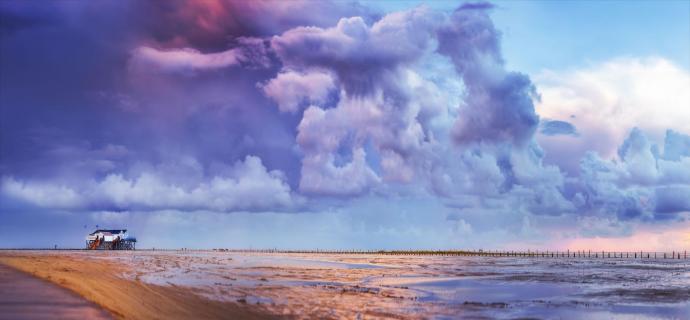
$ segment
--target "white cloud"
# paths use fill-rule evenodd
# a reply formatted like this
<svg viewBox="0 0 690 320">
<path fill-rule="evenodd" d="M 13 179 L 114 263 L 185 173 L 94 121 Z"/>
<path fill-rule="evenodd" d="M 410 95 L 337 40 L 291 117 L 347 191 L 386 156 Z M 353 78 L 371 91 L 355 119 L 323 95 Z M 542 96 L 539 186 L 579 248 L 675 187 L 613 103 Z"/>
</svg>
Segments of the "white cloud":
<svg viewBox="0 0 690 320">
<path fill-rule="evenodd" d="M 293 71 L 286 71 L 280 73 L 275 77 L 262 86 L 263 92 L 277 103 L 280 111 L 285 112 L 296 112 L 302 103 L 323 104 L 328 97 L 329 92 L 335 89 L 335 85 L 334 80 L 331 75 L 325 72 L 313 71 L 304 73 Z"/>
<path fill-rule="evenodd" d="M 362 194 L 378 183 L 380 180 L 372 170 L 366 165 L 365 153 L 363 149 L 359 148 L 352 151 L 352 160 L 342 166 L 335 166 L 332 154 L 323 155 L 319 154 L 308 156 L 303 159 L 302 175 L 300 182 L 300 190 L 307 193 L 329 195 L 335 195 L 342 196 Z"/>
<path fill-rule="evenodd" d="M 2 184 L 2 194 L 42 207 L 74 209 L 83 208 L 99 209 L 158 210 L 162 209 L 236 211 L 274 210 L 289 209 L 298 205 L 302 200 L 292 194 L 282 172 L 278 171 L 268 171 L 257 156 L 247 156 L 244 161 L 238 161 L 226 174 L 212 177 L 207 181 L 202 181 L 192 186 L 184 186 L 170 181 L 163 172 L 144 172 L 134 178 L 127 178 L 120 174 L 109 174 L 102 180 L 85 186 L 75 187 L 36 182 L 21 182 L 9 177 L 4 178 Z"/>
<path fill-rule="evenodd" d="M 606 158 L 614 157 L 619 141 L 623 140 L 633 127 L 639 127 L 654 140 L 660 141 L 667 129 L 673 129 L 690 135 L 690 73 L 685 70 L 662 58 L 620 58 L 579 70 L 559 71 L 547 71 L 537 76 L 535 80 L 541 99 L 535 106 L 540 117 L 567 121 L 574 124 L 580 134 L 580 137 L 538 135 L 538 141 L 547 153 L 547 160 L 560 165 L 570 171 L 577 171 L 578 161 L 588 151 L 594 151 Z"/>
<path fill-rule="evenodd" d="M 57 185 L 46 183 L 30 183 L 18 181 L 11 177 L 4 177 L 2 180 L 2 193 L 9 197 L 32 203 L 38 206 L 47 207 L 70 208 L 75 208 L 81 206 L 84 200 L 80 194 L 75 190 L 69 187 L 62 185 Z"/>
<path fill-rule="evenodd" d="M 667 159 L 666 155 L 659 154 L 657 145 L 651 143 L 642 131 L 636 128 L 630 134 L 619 149 L 618 157 L 612 160 L 604 160 L 594 153 L 588 153 L 582 162 L 582 173 L 581 177 L 583 197 L 580 207 L 583 212 L 594 212 L 604 216 L 616 214 L 619 219 L 626 220 L 636 218 L 651 219 L 668 219 L 690 210 L 690 203 L 686 199 L 690 198 L 690 157 L 685 156 L 675 159 Z M 672 140 L 680 138 L 676 132 L 668 131 L 666 140 Z M 690 147 L 682 153 L 690 155 Z M 690 135 L 684 137 L 690 140 Z"/>
</svg>

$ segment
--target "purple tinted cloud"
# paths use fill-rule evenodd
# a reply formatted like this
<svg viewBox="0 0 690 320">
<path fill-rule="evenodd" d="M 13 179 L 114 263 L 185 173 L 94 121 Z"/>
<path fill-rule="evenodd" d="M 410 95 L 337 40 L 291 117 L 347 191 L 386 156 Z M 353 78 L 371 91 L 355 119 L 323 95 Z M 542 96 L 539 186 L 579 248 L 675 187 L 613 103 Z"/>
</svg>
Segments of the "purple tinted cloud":
<svg viewBox="0 0 690 320">
<path fill-rule="evenodd" d="M 467 89 L 464 107 L 453 128 L 454 139 L 460 143 L 468 143 L 486 141 L 496 142 L 507 141 L 517 145 L 523 145 L 531 140 L 539 120 L 534 110 L 533 99 L 536 95 L 536 90 L 528 77 L 519 73 L 506 71 L 500 49 L 500 34 L 495 28 L 488 14 L 486 5 L 464 5 L 453 13 L 448 24 L 439 30 L 438 35 L 439 43 L 438 52 L 449 57 L 453 62 Z"/>
<path fill-rule="evenodd" d="M 269 67 L 270 61 L 267 56 L 265 45 L 261 39 L 251 38 L 239 38 L 237 47 L 222 52 L 205 54 L 193 48 L 188 48 L 164 50 L 158 50 L 154 48 L 143 46 L 133 50 L 130 62 L 130 67 L 141 71 L 146 70 L 156 70 L 164 72 L 173 72 L 190 73 L 196 71 L 218 69 L 242 64 L 250 66 L 263 67 Z"/>
<path fill-rule="evenodd" d="M 267 171 L 258 157 L 248 156 L 243 161 L 239 161 L 226 169 L 223 173 L 206 180 L 192 172 L 184 177 L 184 181 L 177 181 L 166 174 L 170 168 L 165 166 L 144 172 L 132 178 L 125 177 L 121 174 L 110 174 L 100 181 L 94 181 L 80 187 L 68 186 L 42 182 L 21 182 L 11 177 L 4 178 L 1 185 L 5 195 L 46 208 L 89 210 L 139 210 L 144 211 L 174 208 L 182 210 L 210 210 L 224 212 L 254 210 L 282 210 L 298 207 L 300 200 L 291 194 L 290 188 L 284 181 L 286 176 L 280 171 Z M 199 163 L 186 163 L 187 169 L 198 170 Z M 178 175 L 185 171 L 175 167 L 171 173 Z"/>
<path fill-rule="evenodd" d="M 265 95 L 275 101 L 279 109 L 283 112 L 296 112 L 301 105 L 308 104 L 317 104 L 322 105 L 326 103 L 329 95 L 335 88 L 334 78 L 329 74 L 325 72 L 315 71 L 304 73 L 292 71 L 280 72 L 275 78 L 274 78 L 264 84 L 260 85 Z"/>
<path fill-rule="evenodd" d="M 591 153 L 581 160 L 579 174 L 566 175 L 558 166 L 543 164 L 545 155 L 534 136 L 541 123 L 533 104 L 540 97 L 529 76 L 506 69 L 501 50 L 501 36 L 490 18 L 491 4 L 469 3 L 448 14 L 422 7 L 380 16 L 357 4 L 304 1 L 215 1 L 193 2 L 105 1 L 98 7 L 85 3 L 55 4 L 55 12 L 32 11 L 34 4 L 0 3 L 2 38 L 0 85 L 0 153 L 1 197 L 13 207 L 82 212 L 236 212 L 317 211 L 332 207 L 357 209 L 357 218 L 383 230 L 385 225 L 375 214 L 367 215 L 367 203 L 384 203 L 396 198 L 402 207 L 434 208 L 428 215 L 439 226 L 452 222 L 456 237 L 488 230 L 538 239 L 539 231 L 532 221 L 547 216 L 578 221 L 583 217 L 608 221 L 615 227 L 589 231 L 588 235 L 630 231 L 628 222 L 671 219 L 688 211 L 687 193 L 690 182 L 690 137 L 670 130 L 661 149 L 640 130 L 632 131 L 613 160 Z M 542 120 L 541 133 L 576 134 L 575 127 L 564 121 Z M 396 225 L 397 230 L 408 230 L 409 226 Z M 415 215 L 414 224 L 425 220 Z"/>
</svg>

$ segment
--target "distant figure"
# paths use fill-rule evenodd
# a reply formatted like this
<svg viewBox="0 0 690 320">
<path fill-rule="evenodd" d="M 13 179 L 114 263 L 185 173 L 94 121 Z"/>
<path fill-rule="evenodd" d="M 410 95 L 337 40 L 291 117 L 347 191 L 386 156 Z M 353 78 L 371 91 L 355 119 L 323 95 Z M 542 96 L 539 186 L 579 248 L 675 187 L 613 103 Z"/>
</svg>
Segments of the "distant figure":
<svg viewBox="0 0 690 320">
<path fill-rule="evenodd" d="M 54 248 L 56 251 L 57 249 L 57 245 L 55 243 Z"/>
</svg>

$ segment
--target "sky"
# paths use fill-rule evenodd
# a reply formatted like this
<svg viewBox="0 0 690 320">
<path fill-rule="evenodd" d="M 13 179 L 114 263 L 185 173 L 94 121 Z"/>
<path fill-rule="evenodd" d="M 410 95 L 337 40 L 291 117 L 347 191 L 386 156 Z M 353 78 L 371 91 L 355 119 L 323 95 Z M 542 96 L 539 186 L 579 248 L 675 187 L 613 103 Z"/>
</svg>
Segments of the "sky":
<svg viewBox="0 0 690 320">
<path fill-rule="evenodd" d="M 505 1 L 490 2 L 429 1 L 133 1 L 0 2 L 0 247 L 79 247 L 94 228 L 126 228 L 139 239 L 139 247 L 172 248 L 390 249 L 562 249 L 677 250 L 690 248 L 690 1 Z"/>
</svg>

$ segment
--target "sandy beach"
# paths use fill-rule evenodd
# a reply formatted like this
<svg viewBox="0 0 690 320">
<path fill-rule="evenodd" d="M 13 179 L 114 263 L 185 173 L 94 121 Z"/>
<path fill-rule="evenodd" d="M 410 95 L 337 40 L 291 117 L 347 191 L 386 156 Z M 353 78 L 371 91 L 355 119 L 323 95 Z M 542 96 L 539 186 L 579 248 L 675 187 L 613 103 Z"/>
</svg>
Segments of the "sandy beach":
<svg viewBox="0 0 690 320">
<path fill-rule="evenodd" d="M 0 262 L 65 287 L 105 308 L 116 318 L 139 319 L 165 318 L 254 319 L 278 317 L 306 319 L 321 318 L 338 319 L 373 318 L 396 319 L 495 318 L 626 319 L 681 319 L 690 313 L 690 266 L 686 260 L 580 259 L 432 256 L 387 256 L 381 255 L 249 253 L 203 251 L 132 251 L 128 252 L 58 251 L 5 251 L 0 253 Z"/>
<path fill-rule="evenodd" d="M 224 318 L 261 319 L 274 318 L 257 306 L 248 307 L 239 303 L 229 303 L 206 299 L 197 295 L 191 290 L 174 286 L 162 286 L 144 282 L 125 276 L 133 271 L 130 266 L 107 259 L 108 253 L 95 253 L 83 254 L 71 253 L 17 252 L 1 252 L 0 263 L 42 279 L 50 281 L 70 290 L 101 306 L 116 318 L 127 319 L 220 319 Z"/>
<path fill-rule="evenodd" d="M 101 320 L 112 319 L 111 315 L 95 304 L 88 301 L 71 291 L 51 283 L 4 265 L 0 263 L 0 320 L 31 320 L 50 319 L 79 320 L 84 319 Z"/>
</svg>

